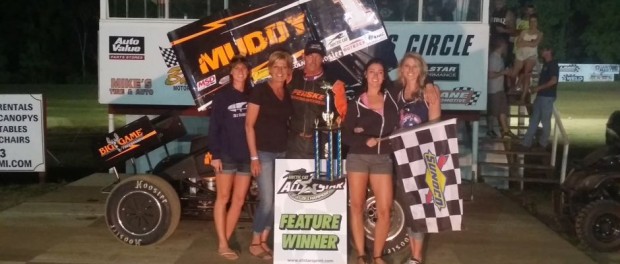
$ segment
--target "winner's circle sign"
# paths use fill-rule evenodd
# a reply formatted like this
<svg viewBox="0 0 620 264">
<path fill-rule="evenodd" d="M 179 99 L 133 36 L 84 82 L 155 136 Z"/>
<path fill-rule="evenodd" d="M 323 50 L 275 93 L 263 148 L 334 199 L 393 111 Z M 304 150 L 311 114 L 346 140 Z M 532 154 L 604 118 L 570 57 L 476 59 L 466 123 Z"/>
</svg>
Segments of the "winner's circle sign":
<svg viewBox="0 0 620 264">
<path fill-rule="evenodd" d="M 314 159 L 277 159 L 275 165 L 274 249 L 274 263 L 347 263 L 347 186 L 345 177 L 331 181 L 318 179 L 312 170 L 314 166 Z"/>
</svg>

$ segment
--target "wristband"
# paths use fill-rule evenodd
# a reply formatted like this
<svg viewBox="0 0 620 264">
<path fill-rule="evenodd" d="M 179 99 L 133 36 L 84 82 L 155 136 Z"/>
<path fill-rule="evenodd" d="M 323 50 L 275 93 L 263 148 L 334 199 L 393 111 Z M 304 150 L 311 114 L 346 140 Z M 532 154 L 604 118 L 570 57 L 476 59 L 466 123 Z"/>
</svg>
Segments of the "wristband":
<svg viewBox="0 0 620 264">
<path fill-rule="evenodd" d="M 250 159 L 252 161 L 260 159 L 257 157 L 259 156 L 252 156 Z"/>
</svg>

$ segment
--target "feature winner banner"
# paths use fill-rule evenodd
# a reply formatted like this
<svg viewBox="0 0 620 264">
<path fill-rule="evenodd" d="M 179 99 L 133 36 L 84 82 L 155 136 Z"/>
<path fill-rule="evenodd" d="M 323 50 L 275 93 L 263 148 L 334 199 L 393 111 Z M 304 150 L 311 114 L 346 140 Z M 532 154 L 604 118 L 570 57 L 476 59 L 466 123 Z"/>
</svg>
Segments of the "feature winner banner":
<svg viewBox="0 0 620 264">
<path fill-rule="evenodd" d="M 428 65 L 428 75 L 441 89 L 442 110 L 486 110 L 487 102 L 487 75 L 489 32 L 489 26 L 482 24 L 463 24 L 457 25 L 449 23 L 427 23 L 385 22 L 390 40 L 396 44 L 395 55 L 400 60 L 406 52 L 416 52 L 422 55 Z M 392 78 L 396 77 L 396 71 L 391 71 Z"/>
<path fill-rule="evenodd" d="M 314 179 L 315 174 L 312 170 L 315 161 L 311 159 L 277 159 L 275 163 L 275 178 L 274 235 L 274 263 L 347 263 L 347 210 L 347 186 L 345 177 L 332 181 Z"/>
<path fill-rule="evenodd" d="M 460 197 L 458 187 L 461 182 L 461 175 L 459 165 L 459 154 L 456 127 L 456 119 L 442 121 L 419 126 L 393 134 L 389 137 L 392 145 L 397 165 L 396 170 L 397 189 L 395 193 L 405 203 L 404 208 L 408 208 L 409 213 L 405 213 L 407 223 L 415 232 L 428 233 L 435 233 L 445 231 L 461 231 L 463 208 L 463 199 Z"/>
<path fill-rule="evenodd" d="M 45 158 L 44 123 L 45 117 L 43 113 L 43 98 L 42 94 L 2 94 L 0 97 L 0 172 L 45 172 Z"/>
<path fill-rule="evenodd" d="M 244 55 L 252 66 L 251 77 L 252 83 L 258 83 L 269 77 L 267 66 L 268 56 L 275 50 L 285 50 L 291 52 L 295 59 L 294 67 L 303 67 L 302 55 L 305 44 L 309 39 L 319 39 L 325 44 L 327 51 L 325 61 L 330 63 L 350 54 L 362 62 L 347 59 L 335 64 L 340 68 L 336 71 L 348 76 L 335 76 L 342 80 L 358 80 L 361 73 L 359 67 L 382 51 L 370 47 L 387 39 L 387 34 L 371 0 L 286 0 L 266 5 L 238 11 L 225 10 L 182 27 L 168 33 L 168 37 L 197 105 L 201 108 L 207 107 L 215 93 L 229 81 L 228 66 L 232 57 L 236 55 Z"/>
</svg>

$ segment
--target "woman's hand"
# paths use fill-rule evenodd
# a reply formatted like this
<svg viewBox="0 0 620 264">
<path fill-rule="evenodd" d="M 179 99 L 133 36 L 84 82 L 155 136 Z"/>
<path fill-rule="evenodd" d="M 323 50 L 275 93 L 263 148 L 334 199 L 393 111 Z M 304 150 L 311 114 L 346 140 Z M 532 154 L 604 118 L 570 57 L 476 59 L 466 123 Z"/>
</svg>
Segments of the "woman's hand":
<svg viewBox="0 0 620 264">
<path fill-rule="evenodd" d="M 251 170 L 252 176 L 257 177 L 260 175 L 261 171 L 261 165 L 259 160 L 257 158 L 256 160 L 252 160 L 250 166 L 251 164 Z"/>
<path fill-rule="evenodd" d="M 364 129 L 361 127 L 355 127 L 353 130 L 354 133 L 360 133 L 364 132 Z"/>
<path fill-rule="evenodd" d="M 366 142 L 366 144 L 367 146 L 372 148 L 373 147 L 377 145 L 378 144 L 378 140 L 375 138 L 369 138 Z"/>
<path fill-rule="evenodd" d="M 216 173 L 220 173 L 222 170 L 222 164 L 221 159 L 214 159 L 211 161 L 211 165 L 213 166 Z"/>
</svg>

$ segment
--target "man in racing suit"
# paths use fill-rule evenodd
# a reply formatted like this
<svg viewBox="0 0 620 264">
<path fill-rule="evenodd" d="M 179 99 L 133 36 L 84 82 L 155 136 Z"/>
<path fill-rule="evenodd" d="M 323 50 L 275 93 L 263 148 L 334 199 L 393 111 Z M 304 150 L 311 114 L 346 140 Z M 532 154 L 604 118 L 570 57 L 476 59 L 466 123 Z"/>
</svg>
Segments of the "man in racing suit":
<svg viewBox="0 0 620 264">
<path fill-rule="evenodd" d="M 326 91 L 322 86 L 329 86 L 333 95 L 333 99 L 330 103 L 330 108 L 334 114 L 334 122 L 336 122 L 336 117 L 343 117 L 346 112 L 346 103 L 345 87 L 343 82 L 334 80 L 326 76 L 323 65 L 323 60 L 326 54 L 325 47 L 320 41 L 315 40 L 311 40 L 306 43 L 304 51 L 304 58 L 305 66 L 301 69 L 296 69 L 293 73 L 291 81 L 288 85 L 288 90 L 292 100 L 293 108 L 293 114 L 290 124 L 287 151 L 287 158 L 297 158 L 310 159 L 314 158 L 314 148 L 313 139 L 315 124 L 315 120 L 319 120 L 319 126 L 325 125 L 322 115 L 326 108 Z M 325 137 L 321 137 L 321 142 L 325 141 Z"/>
</svg>

